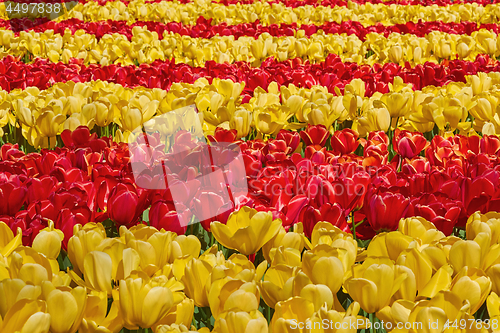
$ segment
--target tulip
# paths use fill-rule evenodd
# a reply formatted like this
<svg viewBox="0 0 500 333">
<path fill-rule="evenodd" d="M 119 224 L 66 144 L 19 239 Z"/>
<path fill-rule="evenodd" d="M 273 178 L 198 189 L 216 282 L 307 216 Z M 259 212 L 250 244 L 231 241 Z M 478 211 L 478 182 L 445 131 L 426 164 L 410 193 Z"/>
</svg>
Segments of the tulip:
<svg viewBox="0 0 500 333">
<path fill-rule="evenodd" d="M 266 320 L 261 312 L 257 311 L 245 312 L 241 311 L 237 312 L 233 311 L 230 311 L 219 317 L 215 322 L 214 328 L 213 332 L 228 333 L 237 333 L 241 332 L 248 333 L 252 332 L 259 333 L 268 333 L 268 325 Z"/>
<path fill-rule="evenodd" d="M 470 304 L 470 313 L 474 314 L 482 305 L 485 301 L 491 290 L 492 284 L 490 279 L 482 270 L 474 268 L 464 267 L 455 277 L 452 282 L 451 291 L 457 295 L 463 300 L 468 300 Z"/>
<path fill-rule="evenodd" d="M 12 231 L 4 222 L 0 222 L 0 254 L 6 257 L 10 254 L 17 248 L 22 245 L 22 236 L 21 229 L 18 229 L 18 233 L 15 237 Z"/>
<path fill-rule="evenodd" d="M 136 192 L 131 190 L 128 187 L 122 184 L 118 184 L 118 186 L 114 188 L 109 197 L 107 206 L 109 213 L 110 218 L 114 220 L 117 225 L 129 225 L 133 222 L 136 221 L 139 216 L 140 212 L 140 199 Z"/>
<path fill-rule="evenodd" d="M 229 217 L 226 225 L 219 222 L 212 222 L 211 229 L 217 241 L 228 248 L 237 250 L 241 253 L 247 255 L 255 253 L 266 243 L 271 239 L 279 232 L 281 225 L 281 219 L 273 219 L 272 213 L 261 212 L 257 212 L 257 210 L 244 206 L 237 212 L 232 213 Z"/>
<path fill-rule="evenodd" d="M 395 130 L 393 141 L 393 146 L 395 151 L 402 157 L 411 159 L 418 155 L 428 145 L 427 140 L 423 136 L 423 135 L 417 132 L 413 133 L 406 131 L 401 131 L 398 129 Z"/>
<path fill-rule="evenodd" d="M 294 277 L 298 274 L 298 268 L 291 267 L 286 265 L 277 265 L 269 268 L 264 276 L 264 280 L 260 282 L 260 286 L 263 299 L 269 307 L 275 308 L 277 302 L 284 301 L 293 296 L 299 296 L 293 294 Z"/>
<path fill-rule="evenodd" d="M 314 313 L 314 305 L 309 300 L 299 297 L 294 297 L 285 301 L 277 303 L 276 309 L 272 319 L 270 327 L 272 332 L 297 332 L 295 324 L 300 323 L 305 323 Z"/>
<path fill-rule="evenodd" d="M 259 307 L 260 297 L 260 291 L 255 281 L 247 282 L 240 280 L 233 280 L 221 279 L 216 281 L 211 285 L 208 297 L 209 302 L 212 315 L 217 319 L 224 311 L 242 311 L 246 312 L 257 311 Z"/>
<path fill-rule="evenodd" d="M 64 235 L 62 231 L 55 229 L 52 221 L 49 221 L 49 225 L 48 228 L 42 229 L 35 238 L 32 245 L 32 248 L 37 251 L 44 254 L 48 258 L 53 259 L 57 259 L 61 248 L 61 244 L 64 237 Z"/>
<path fill-rule="evenodd" d="M 409 200 L 399 193 L 393 193 L 388 192 L 384 193 L 376 194 L 370 196 L 366 196 L 365 206 L 363 208 L 370 226 L 376 231 L 388 230 L 390 231 L 396 229 L 401 218 L 404 217 L 405 213 L 408 208 Z"/>
<path fill-rule="evenodd" d="M 2 199 L 0 206 L 0 215 L 8 215 L 13 216 L 20 210 L 24 203 L 27 197 L 27 187 L 21 182 L 21 178 L 17 175 L 8 176 L 5 174 L 0 175 L 0 195 Z"/>
<path fill-rule="evenodd" d="M 454 201 L 443 196 L 439 196 L 431 194 L 425 194 L 420 197 L 415 198 L 411 200 L 406 213 L 406 216 L 420 216 L 426 219 L 436 225 L 437 229 L 441 231 L 446 235 L 450 235 L 454 227 L 458 220 L 461 210 L 458 204 Z"/>
<path fill-rule="evenodd" d="M 44 292 L 47 305 L 47 311 L 50 315 L 51 318 L 50 331 L 56 333 L 61 333 L 68 332 L 73 333 L 77 331 L 82 321 L 87 300 L 87 294 L 84 288 L 80 287 L 76 287 L 70 291 L 64 291 L 57 289 L 49 282 L 45 282 L 42 286 L 43 294 Z"/>
<path fill-rule="evenodd" d="M 347 259 L 348 252 L 343 249 L 333 249 L 325 244 L 316 247 L 310 251 L 306 251 L 303 256 L 302 268 L 304 272 L 311 280 L 314 284 L 322 284 L 328 286 L 333 294 L 335 295 L 341 287 L 343 280 L 344 272 L 348 270 L 351 267 L 347 267 L 349 262 Z"/>
<path fill-rule="evenodd" d="M 181 280 L 185 287 L 185 292 L 188 297 L 194 300 L 196 306 L 201 307 L 209 306 L 208 295 L 210 285 L 209 282 L 210 275 L 213 269 L 213 264 L 209 260 L 202 257 L 199 259 L 193 258 L 188 261 L 185 267 L 185 271 Z"/>
<path fill-rule="evenodd" d="M 416 239 L 420 239 L 424 244 L 428 244 L 435 240 L 437 241 L 445 237 L 443 233 L 436 229 L 436 228 L 433 224 L 421 217 L 415 217 L 411 218 L 400 219 L 398 230 L 405 235 L 409 236 Z"/>
<path fill-rule="evenodd" d="M 385 264 L 372 264 L 374 265 L 367 266 L 366 269 L 358 273 L 354 270 L 354 274 L 352 278 L 348 279 L 345 286 L 354 301 L 359 302 L 362 309 L 369 313 L 374 313 L 380 310 L 390 304 L 390 299 L 400 287 L 406 277 L 406 273 L 396 276 L 394 268 Z"/>
<path fill-rule="evenodd" d="M 319 146 L 323 147 L 327 140 L 329 135 L 330 134 L 325 126 L 321 125 L 316 125 L 314 126 L 308 126 L 306 130 L 302 131 L 299 133 L 302 139 L 306 145 L 310 145 Z"/>
<path fill-rule="evenodd" d="M 3 332 L 18 332 L 25 333 L 29 332 L 44 333 L 50 332 L 52 318 L 50 314 L 45 312 L 47 311 L 45 303 L 39 300 L 21 299 L 12 306 L 9 311 L 4 317 L 3 324 L 0 320 L 0 329 Z"/>
<path fill-rule="evenodd" d="M 121 329 L 123 324 L 119 313 L 118 302 L 113 302 L 108 313 L 108 301 L 107 294 L 102 292 L 91 292 L 87 298 L 87 302 L 81 326 L 78 330 L 84 333 L 99 332 L 115 332 Z"/>
<path fill-rule="evenodd" d="M 359 145 L 358 138 L 358 133 L 350 129 L 343 129 L 345 130 L 335 132 L 331 139 L 331 145 L 333 153 L 344 155 L 349 154 L 355 151 Z"/>
<path fill-rule="evenodd" d="M 129 277 L 128 279 L 119 281 L 119 297 L 120 307 L 124 322 L 124 326 L 129 329 L 145 328 L 149 328 L 153 326 L 162 319 L 175 304 L 177 297 L 174 293 L 177 287 L 175 283 L 171 281 L 153 280 L 148 281 L 141 278 L 134 279 Z"/>
</svg>

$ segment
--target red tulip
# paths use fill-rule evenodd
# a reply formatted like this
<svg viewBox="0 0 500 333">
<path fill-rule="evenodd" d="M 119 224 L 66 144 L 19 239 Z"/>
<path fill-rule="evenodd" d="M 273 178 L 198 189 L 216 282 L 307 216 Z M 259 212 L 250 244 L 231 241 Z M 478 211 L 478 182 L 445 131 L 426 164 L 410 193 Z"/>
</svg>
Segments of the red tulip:
<svg viewBox="0 0 500 333">
<path fill-rule="evenodd" d="M 319 146 L 320 148 L 324 146 L 330 134 L 326 127 L 323 125 L 308 125 L 306 130 L 299 132 L 300 136 L 307 146 L 308 145 Z"/>
<path fill-rule="evenodd" d="M 179 212 L 176 211 L 176 208 L 179 209 L 181 204 L 174 205 L 173 203 L 161 200 L 153 203 L 149 211 L 149 219 L 150 225 L 158 229 L 159 230 L 163 229 L 167 231 L 172 231 L 179 235 L 185 234 L 189 223 L 191 218 L 189 210 L 186 208 Z"/>
<path fill-rule="evenodd" d="M 400 219 L 404 217 L 409 205 L 409 199 L 398 193 L 382 192 L 383 193 L 369 195 L 366 197 L 366 201 L 364 205 L 363 210 L 371 227 L 377 232 L 386 231 L 392 231 L 397 229 Z"/>
<path fill-rule="evenodd" d="M 299 217 L 298 222 L 302 222 L 304 226 L 304 232 L 306 236 L 310 238 L 315 225 L 319 222 L 324 221 L 329 222 L 333 225 L 338 227 L 345 232 L 350 232 L 350 229 L 347 223 L 346 217 L 343 208 L 338 204 L 326 203 L 316 210 L 313 206 L 308 205 L 303 208 L 301 212 Z"/>
<path fill-rule="evenodd" d="M 9 175 L 5 173 L 0 173 L 0 215 L 7 215 L 14 216 L 24 204 L 26 199 L 28 190 L 21 180 L 21 177 L 18 175 Z"/>
<path fill-rule="evenodd" d="M 428 143 L 424 136 L 421 133 L 417 132 L 402 131 L 396 128 L 394 135 L 393 141 L 393 145 L 395 152 L 399 154 L 402 158 L 406 158 L 411 159 L 418 155 L 423 150 L 428 146 Z"/>
<path fill-rule="evenodd" d="M 136 192 L 126 185 L 119 183 L 111 192 L 107 203 L 108 215 L 117 225 L 122 225 L 129 226 L 137 221 L 142 211 L 139 211 L 140 205 L 139 197 Z"/>
<path fill-rule="evenodd" d="M 357 149 L 359 145 L 358 138 L 358 133 L 351 129 L 347 128 L 340 131 L 336 131 L 333 135 L 331 139 L 331 143 L 332 151 L 336 154 L 344 155 L 352 153 Z"/>
<path fill-rule="evenodd" d="M 443 195 L 424 194 L 411 200 L 405 217 L 420 216 L 433 223 L 441 231 L 447 236 L 451 234 L 455 225 L 457 222 L 461 212 L 461 203 L 457 201 L 450 199 Z"/>
</svg>

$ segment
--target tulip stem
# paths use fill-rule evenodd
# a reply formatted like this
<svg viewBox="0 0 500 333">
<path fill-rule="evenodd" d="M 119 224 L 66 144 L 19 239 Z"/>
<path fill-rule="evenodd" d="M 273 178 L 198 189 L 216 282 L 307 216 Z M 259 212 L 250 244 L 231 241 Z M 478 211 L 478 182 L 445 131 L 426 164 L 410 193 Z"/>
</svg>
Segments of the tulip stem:
<svg viewBox="0 0 500 333">
<path fill-rule="evenodd" d="M 357 241 L 356 230 L 356 225 L 354 219 L 354 211 L 352 211 L 351 214 L 351 218 L 352 230 L 353 238 L 356 242 Z"/>
<path fill-rule="evenodd" d="M 370 323 L 370 332 L 374 333 L 375 332 L 374 323 L 374 313 L 370 313 L 369 315 Z"/>
</svg>

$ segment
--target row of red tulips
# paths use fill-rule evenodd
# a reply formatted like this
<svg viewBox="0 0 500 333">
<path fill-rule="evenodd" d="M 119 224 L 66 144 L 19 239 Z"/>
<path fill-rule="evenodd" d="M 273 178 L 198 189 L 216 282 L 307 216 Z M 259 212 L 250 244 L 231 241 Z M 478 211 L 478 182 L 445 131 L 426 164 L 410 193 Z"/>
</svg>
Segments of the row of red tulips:
<svg viewBox="0 0 500 333">
<path fill-rule="evenodd" d="M 162 23 L 150 21 L 140 21 L 129 24 L 125 21 L 107 21 L 87 22 L 77 19 L 70 19 L 58 22 L 42 18 L 32 20 L 28 18 L 7 20 L 0 20 L 0 28 L 11 29 L 16 32 L 30 30 L 41 32 L 48 30 L 64 35 L 66 28 L 73 33 L 81 29 L 87 33 L 93 34 L 99 39 L 106 34 L 118 33 L 126 36 L 130 41 L 133 35 L 132 30 L 134 26 L 147 27 L 148 31 L 157 32 L 160 37 L 166 32 L 170 32 L 193 37 L 211 38 L 216 35 L 225 36 L 232 36 L 236 39 L 243 36 L 252 36 L 256 38 L 263 33 L 268 33 L 273 36 L 293 36 L 299 30 L 304 30 L 306 37 L 314 34 L 321 30 L 330 34 L 340 34 L 355 35 L 364 41 L 367 34 L 372 33 L 382 34 L 387 37 L 392 33 L 412 34 L 421 37 L 433 31 L 439 31 L 451 34 L 468 35 L 475 31 L 485 29 L 498 33 L 500 29 L 500 24 L 479 24 L 475 22 L 459 22 L 461 23 L 436 21 L 426 22 L 410 22 L 386 26 L 381 23 L 364 27 L 360 22 L 346 21 L 339 23 L 330 21 L 320 25 L 309 24 L 297 25 L 297 23 L 283 24 L 262 25 L 258 20 L 252 23 L 245 23 L 234 25 L 229 25 L 225 22 L 220 24 L 212 24 L 212 20 L 199 16 L 196 25 L 190 26 L 178 22 Z"/>
<path fill-rule="evenodd" d="M 419 133 L 396 131 L 392 143 L 384 132 L 372 132 L 366 140 L 358 138 L 356 133 L 349 129 L 335 132 L 332 136 L 323 126 L 312 126 L 301 132 L 280 131 L 276 139 L 267 140 L 235 141 L 235 132 L 219 129 L 209 139 L 213 142 L 229 141 L 240 148 L 245 162 L 245 170 L 233 171 L 226 177 L 247 181 L 248 192 L 232 191 L 231 201 L 226 202 L 203 181 L 185 182 L 201 172 L 190 164 L 186 156 L 178 161 L 165 153 L 161 142 L 150 142 L 155 157 L 164 157 L 171 173 L 186 184 L 181 192 L 176 193 L 176 200 L 185 203 L 184 207 L 175 204 L 169 189 L 148 190 L 138 186 L 152 177 L 134 178 L 127 144 L 114 144 L 108 137 L 99 138 L 83 126 L 73 132 L 65 131 L 62 135 L 65 147 L 28 154 L 21 152 L 16 145 L 6 144 L 0 148 L 0 219 L 16 231 L 19 226 L 23 231 L 23 242 L 29 245 L 39 231 L 46 227 L 49 219 L 55 221 L 55 226 L 66 234 L 65 241 L 73 234 L 73 225 L 109 219 L 118 225 L 132 226 L 146 217 L 151 225 L 182 234 L 186 232 L 186 221 L 191 221 L 200 212 L 224 206 L 226 210 L 209 212 L 213 218 L 200 222 L 207 229 L 213 220 L 225 222 L 230 212 L 244 205 L 270 212 L 281 219 L 286 229 L 297 222 L 303 222 L 306 234 L 310 235 L 315 224 L 320 221 L 328 221 L 346 231 L 355 230 L 358 238 L 372 238 L 377 231 L 397 229 L 399 218 L 411 216 L 422 216 L 433 223 L 446 234 L 450 234 L 455 226 L 464 226 L 467 217 L 476 211 L 487 212 L 500 205 L 500 141 L 497 137 L 455 136 L 446 139 L 436 135 L 430 143 Z M 173 151 L 183 151 L 192 134 L 178 131 L 173 142 Z"/>
<path fill-rule="evenodd" d="M 333 94 L 336 86 L 342 91 L 345 85 L 355 78 L 361 78 L 366 84 L 366 96 L 370 96 L 375 92 L 387 93 L 395 77 L 400 76 L 405 83 L 411 83 L 417 91 L 428 85 L 441 86 L 451 82 L 466 82 L 465 76 L 483 72 L 487 73 L 500 71 L 500 63 L 486 55 L 479 55 L 474 62 L 458 60 L 444 61 L 440 64 L 428 62 L 423 65 L 411 66 L 402 66 L 392 63 L 371 66 L 342 62 L 339 56 L 331 54 L 321 63 L 311 64 L 298 58 L 281 62 L 269 57 L 258 69 L 245 62 L 219 64 L 212 61 L 206 62 L 204 67 L 196 67 L 185 64 L 176 64 L 174 60 L 156 61 L 151 64 L 143 64 L 139 66 L 95 65 L 84 65 L 78 60 L 74 58 L 70 64 L 55 63 L 39 58 L 32 64 L 26 64 L 9 56 L 0 60 L 0 88 L 7 91 L 26 88 L 32 86 L 44 89 L 57 82 L 73 81 L 78 82 L 86 82 L 99 80 L 113 82 L 129 87 L 141 86 L 168 90 L 173 82 L 193 83 L 199 78 L 206 77 L 210 81 L 215 77 L 245 83 L 244 95 L 248 98 L 252 95 L 255 88 L 261 87 L 265 90 L 272 81 L 276 82 L 279 86 L 293 84 L 300 87 L 311 87 L 315 85 L 324 85 Z"/>
</svg>

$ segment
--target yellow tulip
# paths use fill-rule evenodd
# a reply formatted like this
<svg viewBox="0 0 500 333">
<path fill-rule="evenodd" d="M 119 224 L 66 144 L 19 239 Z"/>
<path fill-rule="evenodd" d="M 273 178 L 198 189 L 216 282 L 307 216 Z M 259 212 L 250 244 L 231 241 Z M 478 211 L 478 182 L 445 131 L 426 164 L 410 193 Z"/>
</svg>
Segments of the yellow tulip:
<svg viewBox="0 0 500 333">
<path fill-rule="evenodd" d="M 202 256 L 200 259 L 192 258 L 185 265 L 185 270 L 181 280 L 185 287 L 185 292 L 187 296 L 194 300 L 196 306 L 201 307 L 209 306 L 208 297 L 209 278 L 213 268 L 212 264 Z"/>
<path fill-rule="evenodd" d="M 250 312 L 259 309 L 260 295 L 259 289 L 255 281 L 249 282 L 238 280 L 224 278 L 214 282 L 211 286 L 208 297 L 212 315 L 217 319 L 222 312 L 229 311 L 239 311 Z"/>
<path fill-rule="evenodd" d="M 11 229 L 4 222 L 0 222 L 0 255 L 6 257 L 10 255 L 15 249 L 22 245 L 22 232 L 20 228 L 18 228 L 17 234 L 15 237 Z"/>
<path fill-rule="evenodd" d="M 242 312 L 244 311 L 231 311 L 223 314 L 215 321 L 214 329 L 212 333 L 259 333 L 268 333 L 268 326 L 267 321 L 264 317 L 260 311 Z"/>
<path fill-rule="evenodd" d="M 61 248 L 61 244 L 64 237 L 64 233 L 62 231 L 55 229 L 52 221 L 49 221 L 49 224 L 47 228 L 42 229 L 33 241 L 32 248 L 37 251 L 43 254 L 48 258 L 53 259 L 57 259 Z"/>
<path fill-rule="evenodd" d="M 463 300 L 468 300 L 470 303 L 470 313 L 473 314 L 482 306 L 491 290 L 492 284 L 490 279 L 482 270 L 475 268 L 464 267 L 455 277 L 452 282 L 451 291 L 457 295 Z"/>
<path fill-rule="evenodd" d="M 93 290 L 106 292 L 109 295 L 111 295 L 112 287 L 112 259 L 106 252 L 92 251 L 85 256 L 84 263 L 84 281 L 76 274 L 72 271 L 69 272 L 73 280 L 78 284 L 89 289 Z"/>
<path fill-rule="evenodd" d="M 211 225 L 211 230 L 218 242 L 228 248 L 238 250 L 241 254 L 249 255 L 257 252 L 261 247 L 275 236 L 279 231 L 282 224 L 280 219 L 273 220 L 271 212 L 257 212 L 257 210 L 244 206 L 237 212 L 233 212 L 229 217 L 226 225 L 219 222 L 213 222 Z"/>
<path fill-rule="evenodd" d="M 245 109 L 241 108 L 236 110 L 233 115 L 229 122 L 230 129 L 237 129 L 237 138 L 245 137 L 250 133 L 252 120 L 252 113 Z"/>
<path fill-rule="evenodd" d="M 440 231 L 430 222 L 421 217 L 411 217 L 400 220 L 398 230 L 405 235 L 411 237 L 415 239 L 420 239 L 423 244 L 429 244 L 434 241 L 438 241 L 446 236 Z"/>
<path fill-rule="evenodd" d="M 298 295 L 294 295 L 293 290 L 294 290 L 293 286 L 295 282 L 295 278 L 299 272 L 299 268 L 285 265 L 278 265 L 268 269 L 264 276 L 264 279 L 260 283 L 260 287 L 263 299 L 269 307 L 275 308 L 276 303 L 287 299 L 293 296 L 300 296 Z"/>
<path fill-rule="evenodd" d="M 415 276 L 417 285 L 416 286 L 418 291 L 421 291 L 429 282 L 433 274 L 433 268 L 431 262 L 419 251 L 415 248 L 411 248 L 402 252 L 397 260 L 397 264 L 406 266 L 411 269 Z"/>
<path fill-rule="evenodd" d="M 49 313 L 46 313 L 47 309 L 45 302 L 38 300 L 21 299 L 13 305 L 4 317 L 3 322 L 0 320 L 0 332 L 42 333 L 55 332 L 51 330 L 51 322 L 53 319 Z"/>
<path fill-rule="evenodd" d="M 156 278 L 149 280 L 128 278 L 119 282 L 119 298 L 121 313 L 123 317 L 124 325 L 127 329 L 148 328 L 153 326 L 163 318 L 175 304 L 181 301 L 174 293 L 178 290 L 179 286 L 171 280 L 167 281 L 164 279 Z"/>
<path fill-rule="evenodd" d="M 311 280 L 315 284 L 323 284 L 329 287 L 333 295 L 336 295 L 342 284 L 344 277 L 344 273 L 349 267 L 344 266 L 343 262 L 345 262 L 344 258 L 348 256 L 347 251 L 343 249 L 334 249 L 325 244 L 316 247 L 312 250 L 304 252 L 303 257 L 302 268 L 304 272 Z"/>
<path fill-rule="evenodd" d="M 284 301 L 277 303 L 275 313 L 274 313 L 270 327 L 272 332 L 278 333 L 295 332 L 306 332 L 305 323 L 311 318 L 314 313 L 314 305 L 308 300 L 301 297 L 294 297 Z M 301 328 L 298 324 L 304 325 Z"/>
<path fill-rule="evenodd" d="M 401 46 L 399 45 L 394 45 L 389 49 L 388 54 L 389 60 L 392 62 L 397 63 L 399 64 L 403 56 L 403 50 Z"/>
<path fill-rule="evenodd" d="M 390 114 L 391 118 L 398 118 L 407 115 L 411 110 L 410 108 L 412 104 L 412 99 L 413 97 L 411 93 L 403 93 L 396 92 L 392 93 L 384 94 L 381 99 Z"/>
<path fill-rule="evenodd" d="M 45 282 L 42 286 L 43 293 L 45 297 L 47 305 L 47 311 L 51 317 L 50 331 L 54 333 L 73 333 L 77 331 L 82 321 L 87 301 L 87 294 L 85 289 L 81 287 L 77 287 L 71 290 L 68 288 L 65 290 L 56 289 L 50 282 Z"/>
<path fill-rule="evenodd" d="M 380 310 L 390 304 L 391 297 L 397 292 L 407 275 L 403 274 L 396 275 L 394 268 L 386 264 L 373 264 L 360 271 L 353 269 L 353 276 L 346 281 L 345 287 L 353 300 L 359 302 L 363 310 L 369 313 L 374 313 Z"/>
<path fill-rule="evenodd" d="M 97 246 L 106 238 L 105 230 L 102 224 L 88 223 L 84 226 L 78 225 L 74 226 L 74 236 L 71 237 L 68 242 L 68 256 L 76 273 L 81 276 L 84 270 L 84 259 L 87 253 L 96 250 Z"/>
<path fill-rule="evenodd" d="M 367 255 L 373 257 L 387 257 L 394 261 L 396 261 L 399 256 L 403 251 L 416 245 L 416 241 L 411 237 L 405 235 L 399 231 L 394 231 L 387 233 L 381 233 L 374 237 L 368 246 L 367 251 Z"/>
<path fill-rule="evenodd" d="M 456 320 L 459 321 L 464 314 L 463 303 L 461 299 L 454 294 L 448 291 L 440 291 L 436 296 L 431 299 L 418 302 L 413 309 L 412 309 L 407 322 L 412 323 L 410 332 L 426 332 L 431 333 L 438 332 L 442 332 L 447 321 L 452 323 Z"/>
<path fill-rule="evenodd" d="M 314 313 L 310 320 L 312 331 L 320 333 L 356 333 L 360 329 L 366 328 L 366 318 L 358 315 L 361 306 L 356 302 L 352 302 L 346 312 L 339 312 L 335 310 L 330 310 L 325 306 L 322 307 Z"/>
<path fill-rule="evenodd" d="M 118 302 L 113 302 L 108 314 L 108 295 L 104 292 L 97 292 L 93 291 L 88 295 L 87 302 L 81 326 L 79 328 L 79 332 L 86 333 L 106 333 L 117 332 L 121 329 L 123 324 L 122 319 L 119 313 L 119 309 Z"/>
</svg>

